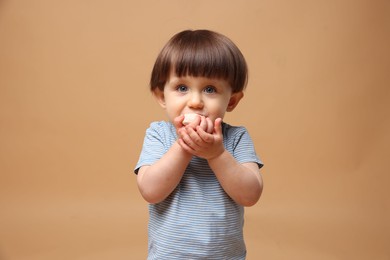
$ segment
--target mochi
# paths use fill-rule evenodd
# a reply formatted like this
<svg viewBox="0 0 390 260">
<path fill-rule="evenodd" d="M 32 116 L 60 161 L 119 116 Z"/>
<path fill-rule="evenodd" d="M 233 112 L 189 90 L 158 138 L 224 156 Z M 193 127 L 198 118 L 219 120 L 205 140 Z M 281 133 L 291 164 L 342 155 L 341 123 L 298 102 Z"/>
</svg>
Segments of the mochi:
<svg viewBox="0 0 390 260">
<path fill-rule="evenodd" d="M 193 113 L 189 113 L 184 115 L 184 120 L 182 121 L 183 125 L 186 125 L 190 123 L 195 120 L 198 115 L 199 114 Z"/>
</svg>

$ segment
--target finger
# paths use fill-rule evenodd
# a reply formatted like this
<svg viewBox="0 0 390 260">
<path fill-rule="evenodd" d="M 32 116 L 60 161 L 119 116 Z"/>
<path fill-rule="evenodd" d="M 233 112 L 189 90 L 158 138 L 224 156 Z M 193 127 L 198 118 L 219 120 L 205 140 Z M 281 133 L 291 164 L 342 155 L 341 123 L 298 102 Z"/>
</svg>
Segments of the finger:
<svg viewBox="0 0 390 260">
<path fill-rule="evenodd" d="M 211 143 L 213 140 L 213 135 L 205 131 L 201 128 L 200 127 L 199 125 L 197 128 L 197 132 L 200 138 L 201 138 L 203 142 L 207 143 Z"/>
<path fill-rule="evenodd" d="M 182 138 L 178 139 L 177 141 L 182 148 L 187 152 L 191 154 L 194 154 L 194 150 L 189 146 L 188 146 Z"/>
<path fill-rule="evenodd" d="M 178 138 L 183 138 L 183 136 L 187 135 L 187 131 L 185 127 L 182 127 L 177 130 Z"/>
<path fill-rule="evenodd" d="M 192 140 L 188 140 L 187 144 L 188 143 L 193 149 L 195 149 L 203 142 L 201 137 L 200 137 L 198 132 L 196 131 L 203 131 L 203 130 L 199 125 L 198 127 L 197 125 L 196 130 L 191 128 L 190 127 L 186 129 L 189 137 Z M 187 142 L 187 139 L 186 140 Z"/>
<path fill-rule="evenodd" d="M 194 133 L 197 135 L 194 129 L 188 125 L 184 127 L 179 129 L 179 139 L 181 139 L 186 145 L 192 149 L 195 149 L 197 146 L 194 140 L 193 139 Z"/>
<path fill-rule="evenodd" d="M 222 120 L 221 118 L 217 118 L 214 123 L 214 132 L 218 135 L 222 135 Z"/>
<path fill-rule="evenodd" d="M 187 126 L 191 126 L 194 130 L 200 123 L 201 121 L 201 116 L 199 115 L 197 115 L 194 120 L 187 125 Z"/>
<path fill-rule="evenodd" d="M 175 127 L 177 129 L 183 126 L 182 122 L 184 119 L 184 115 L 181 115 L 179 116 L 175 118 L 174 117 L 173 124 Z"/>
<path fill-rule="evenodd" d="M 205 130 L 206 132 L 211 134 L 212 132 L 213 134 L 214 126 L 214 125 L 210 118 L 206 118 L 207 126 L 206 130 Z"/>
<path fill-rule="evenodd" d="M 208 125 L 206 118 L 203 116 L 201 116 L 200 127 L 204 130 L 208 129 L 207 128 L 207 123 Z"/>
</svg>

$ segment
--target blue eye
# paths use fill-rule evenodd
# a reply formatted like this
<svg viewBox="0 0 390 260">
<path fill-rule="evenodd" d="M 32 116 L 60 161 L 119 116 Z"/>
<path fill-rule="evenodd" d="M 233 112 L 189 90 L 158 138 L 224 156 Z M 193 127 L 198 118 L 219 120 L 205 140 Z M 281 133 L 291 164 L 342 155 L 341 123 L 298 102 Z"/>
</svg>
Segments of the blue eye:
<svg viewBox="0 0 390 260">
<path fill-rule="evenodd" d="M 177 88 L 178 91 L 181 92 L 186 92 L 188 89 L 188 87 L 184 85 L 179 85 Z"/>
<path fill-rule="evenodd" d="M 204 90 L 204 92 L 208 93 L 209 94 L 215 93 L 216 91 L 215 87 L 211 86 L 207 86 Z"/>
</svg>

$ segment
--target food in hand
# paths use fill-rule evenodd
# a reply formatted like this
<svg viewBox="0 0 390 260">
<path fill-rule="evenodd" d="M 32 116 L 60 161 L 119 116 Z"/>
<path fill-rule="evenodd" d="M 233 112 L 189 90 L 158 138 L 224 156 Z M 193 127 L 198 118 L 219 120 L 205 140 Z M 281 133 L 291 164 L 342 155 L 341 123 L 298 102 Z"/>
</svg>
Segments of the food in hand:
<svg viewBox="0 0 390 260">
<path fill-rule="evenodd" d="M 195 120 L 198 115 L 199 114 L 193 113 L 189 113 L 184 115 L 184 120 L 182 121 L 183 125 L 186 125 L 190 123 Z"/>
</svg>

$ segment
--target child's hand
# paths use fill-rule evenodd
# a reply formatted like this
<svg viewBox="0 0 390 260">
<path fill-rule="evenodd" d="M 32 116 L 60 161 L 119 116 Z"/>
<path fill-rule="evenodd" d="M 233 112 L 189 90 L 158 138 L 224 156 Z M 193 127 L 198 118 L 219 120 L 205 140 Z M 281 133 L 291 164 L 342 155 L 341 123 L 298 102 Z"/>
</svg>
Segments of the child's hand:
<svg viewBox="0 0 390 260">
<path fill-rule="evenodd" d="M 194 155 L 208 160 L 216 157 L 223 153 L 224 149 L 223 142 L 222 129 L 221 125 L 223 120 L 219 118 L 215 120 L 212 130 L 209 123 L 212 123 L 210 119 L 202 118 L 200 123 L 194 128 L 192 123 L 182 128 L 178 129 L 179 138 L 178 142 L 184 150 Z"/>
<path fill-rule="evenodd" d="M 214 124 L 211 120 L 211 119 L 207 117 L 201 116 L 201 120 L 199 125 L 202 130 L 210 134 L 213 133 L 214 128 Z M 196 126 L 195 129 L 196 131 Z"/>
<path fill-rule="evenodd" d="M 201 120 L 201 116 L 196 116 L 196 117 L 193 121 L 186 125 L 183 124 L 184 119 L 185 117 L 184 115 L 180 115 L 174 119 L 173 124 L 175 127 L 178 136 L 179 134 L 179 129 L 180 129 L 187 126 L 188 127 L 192 127 L 194 129 L 199 125 L 200 125 Z"/>
<path fill-rule="evenodd" d="M 176 129 L 177 133 L 178 133 L 179 129 L 183 127 L 190 127 L 196 130 L 197 126 L 199 126 L 205 131 L 208 133 L 212 133 L 214 128 L 214 125 L 211 119 L 205 117 L 200 115 L 197 115 L 194 120 L 186 125 L 183 124 L 184 116 L 185 115 L 182 115 L 175 118 L 173 123 Z"/>
</svg>

